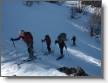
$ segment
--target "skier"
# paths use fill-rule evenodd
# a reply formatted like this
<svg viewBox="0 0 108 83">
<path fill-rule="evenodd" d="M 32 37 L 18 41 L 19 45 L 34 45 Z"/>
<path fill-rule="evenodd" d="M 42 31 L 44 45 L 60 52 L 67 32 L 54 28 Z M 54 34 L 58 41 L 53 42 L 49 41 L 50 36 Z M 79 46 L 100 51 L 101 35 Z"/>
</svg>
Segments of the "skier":
<svg viewBox="0 0 108 83">
<path fill-rule="evenodd" d="M 55 44 L 59 43 L 58 44 L 60 49 L 60 53 L 62 55 L 55 60 L 58 60 L 64 57 L 63 50 L 64 46 L 67 50 L 67 47 L 63 39 L 64 38 L 60 38 L 56 40 L 55 39 Z"/>
<path fill-rule="evenodd" d="M 71 40 L 73 41 L 73 46 L 77 45 L 76 44 L 76 36 L 73 36 Z"/>
<path fill-rule="evenodd" d="M 27 60 L 32 60 L 34 58 L 33 45 L 33 38 L 31 33 L 30 32 L 26 32 L 23 30 L 21 30 L 19 34 L 19 37 L 15 38 L 11 38 L 11 41 L 16 41 L 21 39 L 26 43 L 28 50 L 29 55 L 29 59 Z"/>
<path fill-rule="evenodd" d="M 51 46 L 50 48 L 51 44 L 51 39 L 49 35 L 47 35 L 49 34 L 45 35 L 45 37 L 42 41 L 42 42 L 46 42 L 48 53 L 51 53 Z"/>
</svg>

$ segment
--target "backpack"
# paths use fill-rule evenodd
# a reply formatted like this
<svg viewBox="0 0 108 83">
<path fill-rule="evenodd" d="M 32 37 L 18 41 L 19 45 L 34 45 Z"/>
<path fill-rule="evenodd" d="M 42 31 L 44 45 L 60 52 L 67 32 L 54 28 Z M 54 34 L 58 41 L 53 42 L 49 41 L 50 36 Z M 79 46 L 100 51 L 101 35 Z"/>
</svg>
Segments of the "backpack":
<svg viewBox="0 0 108 83">
<path fill-rule="evenodd" d="M 66 33 L 60 33 L 57 38 L 59 41 L 59 39 L 63 39 L 65 42 L 67 39 L 67 37 Z"/>
<path fill-rule="evenodd" d="M 24 32 L 24 41 L 29 42 L 33 41 L 33 38 L 31 33 L 29 32 Z"/>
</svg>

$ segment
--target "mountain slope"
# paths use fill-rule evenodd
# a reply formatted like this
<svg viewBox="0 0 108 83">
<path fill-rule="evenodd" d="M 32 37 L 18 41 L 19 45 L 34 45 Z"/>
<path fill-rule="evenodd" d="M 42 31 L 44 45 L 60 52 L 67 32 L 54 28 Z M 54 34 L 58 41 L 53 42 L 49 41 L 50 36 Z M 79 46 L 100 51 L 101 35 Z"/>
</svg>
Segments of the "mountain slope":
<svg viewBox="0 0 108 83">
<path fill-rule="evenodd" d="M 95 38 L 91 38 L 86 31 L 84 31 L 85 28 L 80 27 L 84 27 L 88 24 L 83 21 L 88 19 L 89 15 L 87 16 L 81 15 L 81 17 L 75 20 L 76 19 L 71 20 L 67 17 L 69 17 L 69 11 L 70 13 L 69 7 L 65 6 L 66 5 L 59 6 L 54 4 L 43 2 L 38 4 L 34 3 L 31 7 L 24 6 L 22 0 L 13 0 L 9 1 L 5 0 L 3 2 L 3 29 L 2 33 L 3 37 L 3 46 L 1 58 L 1 71 L 3 76 L 19 75 L 36 76 L 46 76 L 48 75 L 53 76 L 66 75 L 56 70 L 56 68 L 63 66 L 72 67 L 80 66 L 92 76 L 100 76 L 102 75 L 101 68 L 101 64 L 102 52 L 101 45 Z M 30 31 L 33 35 L 34 39 L 34 43 L 35 55 L 36 56 L 41 59 L 30 62 L 25 63 L 21 65 L 20 66 L 20 67 L 15 64 L 21 61 L 27 57 L 26 45 L 21 41 L 19 41 L 15 42 L 16 48 L 14 48 L 11 41 L 10 40 L 11 37 L 18 37 L 18 31 L 20 30 L 23 29 L 26 31 Z M 68 36 L 68 41 L 66 42 L 67 46 L 67 50 L 64 49 L 65 55 L 65 57 L 59 61 L 56 61 L 56 58 L 60 56 L 58 46 L 54 44 L 55 39 L 56 39 L 58 34 L 62 32 L 65 32 Z M 46 56 L 42 53 L 48 50 L 46 50 L 46 45 L 41 43 L 41 39 L 44 38 L 44 34 L 48 34 L 51 36 L 52 40 L 52 48 L 54 52 L 55 53 L 47 56 Z M 70 40 L 73 35 L 76 35 L 77 39 L 77 46 L 75 47 L 72 46 L 72 42 Z"/>
</svg>

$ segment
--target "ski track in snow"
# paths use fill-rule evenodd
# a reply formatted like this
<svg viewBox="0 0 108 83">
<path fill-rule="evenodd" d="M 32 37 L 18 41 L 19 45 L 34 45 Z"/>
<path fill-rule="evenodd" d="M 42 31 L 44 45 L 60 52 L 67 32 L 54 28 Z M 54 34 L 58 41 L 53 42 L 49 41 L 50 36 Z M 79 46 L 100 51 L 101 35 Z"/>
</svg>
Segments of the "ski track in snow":
<svg viewBox="0 0 108 83">
<path fill-rule="evenodd" d="M 99 50 L 97 51 L 101 51 L 101 49 L 97 47 L 90 44 L 87 45 L 93 48 Z"/>
<path fill-rule="evenodd" d="M 71 55 L 79 58 L 85 61 L 90 63 L 95 64 L 95 65 L 100 67 L 101 65 L 101 61 L 97 59 L 87 55 L 77 50 L 69 48 L 66 49 L 71 53 Z"/>
<path fill-rule="evenodd" d="M 83 26 L 82 25 L 78 25 L 78 24 L 72 21 L 70 22 L 71 21 L 66 21 L 71 24 L 73 24 L 71 25 L 77 28 L 83 32 L 88 32 L 88 30 Z"/>
</svg>

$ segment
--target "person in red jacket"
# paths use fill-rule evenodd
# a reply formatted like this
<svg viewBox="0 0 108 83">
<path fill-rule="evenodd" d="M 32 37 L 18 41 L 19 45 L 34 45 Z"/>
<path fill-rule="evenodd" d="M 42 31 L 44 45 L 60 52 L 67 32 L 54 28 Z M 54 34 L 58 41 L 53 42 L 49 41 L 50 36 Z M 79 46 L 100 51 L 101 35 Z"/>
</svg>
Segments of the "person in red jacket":
<svg viewBox="0 0 108 83">
<path fill-rule="evenodd" d="M 32 59 L 33 59 L 34 52 L 33 51 L 33 37 L 31 33 L 30 32 L 26 32 L 23 30 L 21 30 L 19 36 L 20 37 L 15 38 L 11 38 L 11 41 L 16 41 L 22 39 L 26 44 L 28 48 L 29 58 Z"/>
<path fill-rule="evenodd" d="M 51 53 L 51 46 L 50 48 L 51 44 L 51 39 L 49 35 L 45 35 L 45 37 L 42 41 L 42 42 L 46 42 L 48 53 Z"/>
</svg>

